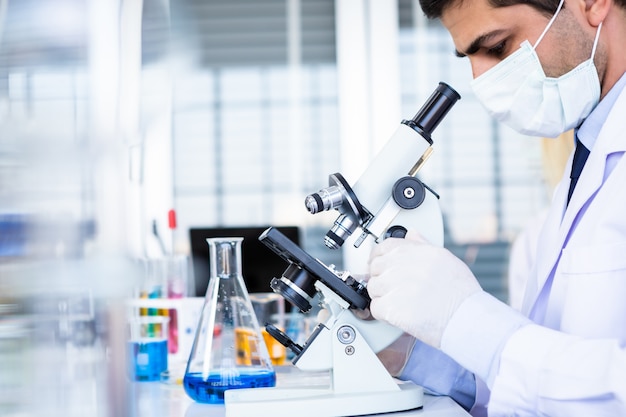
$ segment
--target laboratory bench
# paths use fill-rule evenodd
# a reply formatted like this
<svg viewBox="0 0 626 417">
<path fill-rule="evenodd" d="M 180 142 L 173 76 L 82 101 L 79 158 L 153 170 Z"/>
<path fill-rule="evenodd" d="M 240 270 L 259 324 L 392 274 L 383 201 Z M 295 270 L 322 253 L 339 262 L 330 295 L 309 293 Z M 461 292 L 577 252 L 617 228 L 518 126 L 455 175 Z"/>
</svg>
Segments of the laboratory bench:
<svg viewBox="0 0 626 417">
<path fill-rule="evenodd" d="M 181 384 L 162 382 L 157 382 L 135 382 L 130 385 L 132 405 L 134 409 L 132 415 L 139 417 L 221 417 L 225 416 L 225 409 L 223 405 L 213 405 L 196 403 L 186 395 Z M 424 395 L 424 404 L 421 409 L 392 413 L 386 413 L 385 416 L 455 417 L 466 417 L 470 415 L 449 397 Z M 314 375 L 306 374 L 292 366 L 276 366 L 277 376 L 277 386 L 312 385 L 326 383 L 328 376 L 323 374 Z M 302 415 L 301 410 L 293 410 L 293 415 Z"/>
</svg>

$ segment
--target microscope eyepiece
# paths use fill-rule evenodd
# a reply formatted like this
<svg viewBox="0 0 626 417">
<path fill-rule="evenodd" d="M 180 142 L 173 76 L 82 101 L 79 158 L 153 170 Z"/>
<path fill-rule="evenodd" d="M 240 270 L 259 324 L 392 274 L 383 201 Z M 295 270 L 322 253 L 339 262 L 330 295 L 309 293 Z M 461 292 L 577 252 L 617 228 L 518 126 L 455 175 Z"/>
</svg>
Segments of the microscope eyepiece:
<svg viewBox="0 0 626 417">
<path fill-rule="evenodd" d="M 455 90 L 445 83 L 441 82 L 426 102 L 414 117 L 410 120 L 404 120 L 403 123 L 411 127 L 423 136 L 428 142 L 432 144 L 431 134 L 436 128 L 452 107 L 461 97 Z"/>
</svg>

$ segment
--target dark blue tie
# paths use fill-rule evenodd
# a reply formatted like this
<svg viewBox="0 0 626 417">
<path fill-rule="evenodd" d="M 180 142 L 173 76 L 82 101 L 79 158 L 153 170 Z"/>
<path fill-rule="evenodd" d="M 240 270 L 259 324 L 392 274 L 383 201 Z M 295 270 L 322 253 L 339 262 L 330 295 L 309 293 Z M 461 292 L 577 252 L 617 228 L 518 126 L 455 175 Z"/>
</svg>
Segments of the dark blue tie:
<svg viewBox="0 0 626 417">
<path fill-rule="evenodd" d="M 589 154 L 589 150 L 576 138 L 576 147 L 573 159 L 572 168 L 570 176 L 570 184 L 567 201 L 569 203 L 570 200 L 577 182 Z"/>
</svg>

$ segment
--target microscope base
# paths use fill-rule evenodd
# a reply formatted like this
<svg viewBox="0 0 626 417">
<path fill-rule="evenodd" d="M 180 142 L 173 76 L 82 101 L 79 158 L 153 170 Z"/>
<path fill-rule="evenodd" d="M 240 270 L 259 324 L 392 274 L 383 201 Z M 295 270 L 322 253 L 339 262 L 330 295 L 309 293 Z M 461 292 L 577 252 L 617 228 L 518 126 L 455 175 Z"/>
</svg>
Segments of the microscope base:
<svg viewBox="0 0 626 417">
<path fill-rule="evenodd" d="M 329 389 L 313 388 L 262 388 L 229 390 L 225 392 L 226 417 L 268 416 L 277 417 L 290 417 L 294 415 L 301 417 L 330 417 L 353 416 L 393 412 L 415 409 L 423 406 L 423 388 L 412 383 L 398 383 L 399 391 L 386 392 L 337 393 Z"/>
</svg>

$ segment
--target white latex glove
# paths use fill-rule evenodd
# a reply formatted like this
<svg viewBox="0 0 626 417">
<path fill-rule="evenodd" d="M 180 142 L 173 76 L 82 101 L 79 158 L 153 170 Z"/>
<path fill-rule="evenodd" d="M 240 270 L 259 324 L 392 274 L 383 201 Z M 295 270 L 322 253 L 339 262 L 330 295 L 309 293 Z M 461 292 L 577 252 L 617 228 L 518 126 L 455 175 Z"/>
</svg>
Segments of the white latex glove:
<svg viewBox="0 0 626 417">
<path fill-rule="evenodd" d="M 409 231 L 404 239 L 389 238 L 374 247 L 370 260 L 370 278 L 366 287 L 372 300 L 370 306 L 371 313 L 376 319 L 383 320 L 434 347 L 439 348 L 444 331 L 451 317 L 464 300 L 482 289 L 467 265 L 444 248 L 431 245 L 415 231 Z"/>
<path fill-rule="evenodd" d="M 405 332 L 401 335 L 393 342 L 388 346 L 376 354 L 378 358 L 392 377 L 398 377 L 404 369 L 415 344 L 416 340 L 413 336 Z M 362 320 L 374 320 L 369 307 L 361 310 L 355 308 L 352 311 L 354 315 Z M 355 279 L 366 284 L 369 280 L 369 275 L 354 276 Z"/>
</svg>

